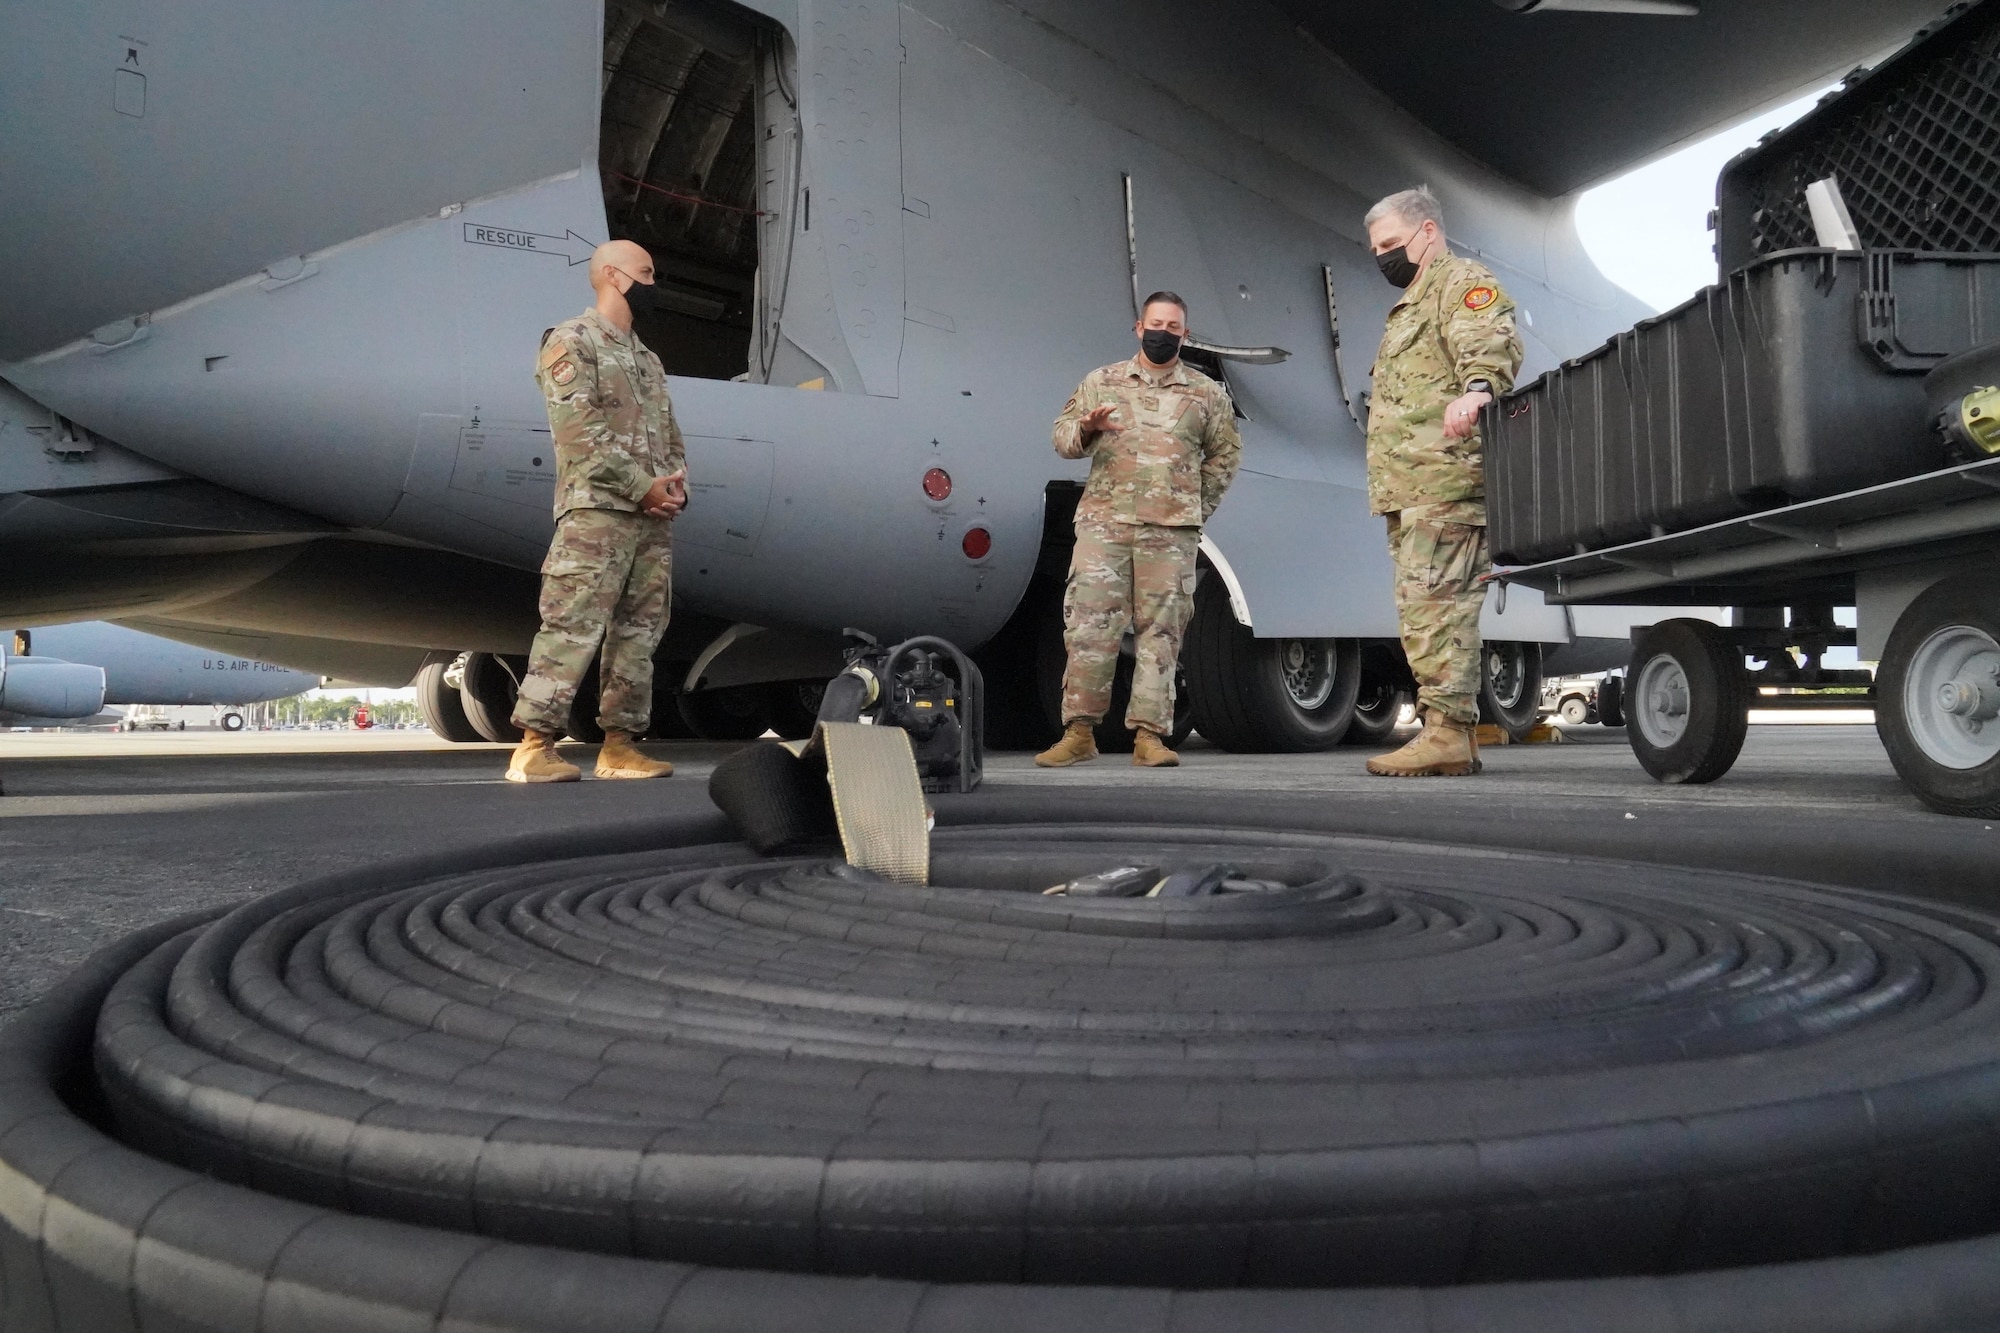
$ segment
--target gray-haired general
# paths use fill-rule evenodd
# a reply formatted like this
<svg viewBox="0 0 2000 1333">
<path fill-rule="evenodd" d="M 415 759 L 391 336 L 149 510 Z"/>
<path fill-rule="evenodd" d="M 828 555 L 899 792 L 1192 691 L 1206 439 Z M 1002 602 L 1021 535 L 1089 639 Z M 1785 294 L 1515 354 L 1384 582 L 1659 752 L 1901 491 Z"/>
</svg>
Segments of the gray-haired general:
<svg viewBox="0 0 2000 1333">
<path fill-rule="evenodd" d="M 1514 322 L 1514 305 L 1488 267 L 1449 250 L 1440 203 L 1427 187 L 1418 187 L 1381 199 L 1364 218 L 1370 247 L 1385 278 L 1404 292 L 1389 313 L 1375 367 L 1366 443 L 1370 509 L 1385 518 L 1402 642 L 1417 686 L 1424 730 L 1400 750 L 1368 760 L 1368 772 L 1385 776 L 1464 776 L 1479 771 L 1476 731 L 1481 649 L 1479 624 L 1488 558 L 1480 410 L 1512 386 L 1525 353 Z"/>
</svg>

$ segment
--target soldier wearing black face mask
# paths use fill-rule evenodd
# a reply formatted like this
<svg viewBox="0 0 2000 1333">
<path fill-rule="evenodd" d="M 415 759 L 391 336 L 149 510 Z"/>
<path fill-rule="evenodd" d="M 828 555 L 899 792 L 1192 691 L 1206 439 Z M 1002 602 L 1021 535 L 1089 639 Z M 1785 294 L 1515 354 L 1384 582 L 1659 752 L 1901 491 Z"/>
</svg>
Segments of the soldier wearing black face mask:
<svg viewBox="0 0 2000 1333">
<path fill-rule="evenodd" d="M 1232 405 L 1225 387 L 1180 361 L 1187 330 L 1185 301 L 1170 291 L 1149 296 L 1134 329 L 1140 345 L 1138 357 L 1094 371 L 1083 381 L 1054 425 L 1053 444 L 1062 458 L 1091 458 L 1089 479 L 1075 517 L 1076 538 L 1064 605 L 1067 659 L 1062 706 L 1065 735 L 1036 761 L 1046 767 L 1066 766 L 1097 757 L 1093 728 L 1106 717 L 1123 634 L 1130 623 L 1135 633 L 1135 667 L 1125 725 L 1135 731 L 1134 764 L 1151 768 L 1179 762 L 1164 740 L 1173 731 L 1175 672 L 1183 634 L 1192 610 L 1199 533 L 1236 473 L 1241 452 Z"/>
<path fill-rule="evenodd" d="M 1403 292 L 1389 314 L 1375 368 L 1367 439 L 1370 508 L 1385 517 L 1404 649 L 1418 686 L 1424 733 L 1400 750 L 1368 761 L 1368 772 L 1386 776 L 1462 776 L 1480 771 L 1475 730 L 1481 649 L 1479 618 L 1485 595 L 1480 579 L 1487 570 L 1482 444 L 1477 427 L 1481 407 L 1512 386 L 1524 355 L 1510 300 L 1491 271 L 1474 259 L 1453 254 L 1446 243 L 1438 200 L 1421 187 L 1383 199 L 1365 218 L 1370 246 L 1385 278 Z"/>
<path fill-rule="evenodd" d="M 542 620 L 512 719 L 524 734 L 506 775 L 511 782 L 538 783 L 577 781 L 582 771 L 555 752 L 582 678 L 594 659 L 599 660 L 599 722 L 607 735 L 595 767 L 599 778 L 651 778 L 669 775 L 673 766 L 640 753 L 632 742 L 649 729 L 653 654 L 668 622 L 672 523 L 687 502 L 684 440 L 674 415 L 662 364 L 633 331 L 633 312 L 660 308 L 653 261 L 643 248 L 629 241 L 611 241 L 593 252 L 589 274 L 596 301 L 588 310 L 544 333 L 535 377 L 546 398 L 557 470 L 556 531 L 543 571 Z"/>
</svg>

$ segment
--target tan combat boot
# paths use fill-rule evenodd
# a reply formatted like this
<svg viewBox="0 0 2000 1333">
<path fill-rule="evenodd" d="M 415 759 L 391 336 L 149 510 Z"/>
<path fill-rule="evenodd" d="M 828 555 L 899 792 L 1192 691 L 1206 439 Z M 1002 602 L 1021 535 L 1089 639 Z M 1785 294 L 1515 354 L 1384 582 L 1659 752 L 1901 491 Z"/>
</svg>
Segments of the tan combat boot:
<svg viewBox="0 0 2000 1333">
<path fill-rule="evenodd" d="M 523 783 L 545 783 L 579 781 L 582 775 L 579 768 L 562 759 L 554 749 L 556 736 L 526 729 L 523 739 L 513 752 L 506 775 L 507 781 Z"/>
<path fill-rule="evenodd" d="M 1138 727 L 1136 731 L 1132 762 L 1133 766 L 1154 768 L 1179 766 L 1179 755 L 1167 746 L 1159 734 L 1145 727 Z"/>
<path fill-rule="evenodd" d="M 1448 720 L 1436 712 L 1426 712 L 1423 731 L 1398 751 L 1370 759 L 1366 766 L 1368 772 L 1375 775 L 1396 777 L 1459 776 L 1471 775 L 1480 769 L 1471 727 Z"/>
<path fill-rule="evenodd" d="M 673 766 L 670 762 L 652 760 L 638 750 L 629 734 L 608 730 L 596 762 L 595 775 L 601 779 L 642 779 L 667 777 L 673 773 Z"/>
<path fill-rule="evenodd" d="M 1055 745 L 1036 756 L 1035 764 L 1042 767 L 1065 767 L 1095 759 L 1099 755 L 1091 723 L 1079 720 L 1069 723 L 1064 734 Z"/>
</svg>

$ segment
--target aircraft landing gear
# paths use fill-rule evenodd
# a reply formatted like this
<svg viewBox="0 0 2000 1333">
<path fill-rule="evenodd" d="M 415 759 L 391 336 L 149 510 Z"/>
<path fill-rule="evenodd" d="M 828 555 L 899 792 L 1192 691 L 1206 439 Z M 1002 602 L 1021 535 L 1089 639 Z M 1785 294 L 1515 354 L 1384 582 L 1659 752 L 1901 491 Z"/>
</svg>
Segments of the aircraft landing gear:
<svg viewBox="0 0 2000 1333">
<path fill-rule="evenodd" d="M 802 740 L 811 736 L 816 725 L 820 706 L 826 691 L 827 682 L 823 680 L 774 682 L 765 686 L 764 716 L 769 726 L 781 739 Z"/>
<path fill-rule="evenodd" d="M 221 729 L 227 732 L 241 732 L 245 726 L 245 722 L 242 714 L 231 711 L 223 714 L 220 720 Z"/>
<path fill-rule="evenodd" d="M 1481 721 L 1500 726 L 1516 741 L 1525 740 L 1538 722 L 1543 681 L 1540 644 L 1514 641 L 1488 641 L 1483 644 L 1481 682 L 1478 703 Z"/>
<path fill-rule="evenodd" d="M 453 659 L 445 656 L 427 662 L 419 671 L 414 683 L 419 714 L 436 736 L 455 743 L 473 743 L 484 739 L 467 717 L 460 690 L 449 682 L 447 675 Z"/>
<path fill-rule="evenodd" d="M 477 652 L 468 656 L 464 667 L 461 700 L 466 718 L 481 738 L 494 743 L 518 744 L 524 733 L 510 721 L 517 696 L 519 675 L 525 668 L 525 658 L 504 658 L 496 654 Z"/>
<path fill-rule="evenodd" d="M 767 729 L 764 710 L 764 686 L 737 686 L 678 695 L 678 706 L 682 719 L 697 737 L 706 740 L 727 741 L 756 739 Z"/>
<path fill-rule="evenodd" d="M 1191 689 L 1194 727 L 1221 748 L 1241 752 L 1311 752 L 1338 746 L 1352 725 L 1362 677 L 1360 644 L 1350 639 L 1258 638 L 1235 618 L 1225 597 L 1200 591 L 1182 657 Z"/>
<path fill-rule="evenodd" d="M 1353 718 L 1341 744 L 1380 748 L 1391 744 L 1405 708 L 1414 701 L 1414 685 L 1400 648 L 1394 641 L 1374 641 L 1362 645 L 1360 676 Z"/>
</svg>

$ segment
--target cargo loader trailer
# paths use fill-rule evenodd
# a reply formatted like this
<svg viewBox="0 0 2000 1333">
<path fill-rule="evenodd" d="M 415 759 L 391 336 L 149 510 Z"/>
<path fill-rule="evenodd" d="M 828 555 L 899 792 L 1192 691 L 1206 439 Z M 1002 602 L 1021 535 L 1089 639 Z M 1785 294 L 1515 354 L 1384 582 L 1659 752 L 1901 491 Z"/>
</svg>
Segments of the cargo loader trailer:
<svg viewBox="0 0 2000 1333">
<path fill-rule="evenodd" d="M 1705 783 L 1725 775 L 1741 751 L 1752 706 L 1873 707 L 1881 739 L 1901 778 L 1928 806 L 1947 813 L 2000 818 L 2000 457 L 1500 572 L 1500 583 L 1533 586 L 1558 603 L 1723 605 L 1739 608 L 1732 626 L 1676 618 L 1634 631 L 1634 648 L 1620 702 L 1630 743 L 1643 768 L 1663 782 Z M 1856 646 L 1877 672 L 1832 671 L 1819 665 L 1820 654 L 1837 645 Z M 1856 628 L 1835 626 L 1832 608 L 1852 605 L 1858 611 Z"/>
<path fill-rule="evenodd" d="M 1675 618 L 1636 631 L 1627 677 L 1599 687 L 1599 717 L 1625 724 L 1639 762 L 1662 782 L 1709 782 L 1727 772 L 1741 750 L 1750 707 L 1870 707 L 1896 771 L 1926 804 L 1952 815 L 2000 816 L 2000 0 L 1955 6 L 1873 70 L 1857 70 L 1810 112 L 1723 167 L 1713 217 L 1720 280 L 1679 307 L 1640 324 L 1487 407 L 1483 419 L 1491 536 L 1501 584 L 1522 583 L 1568 604 L 1729 606 L 1732 624 Z M 1877 671 L 1828 669 L 1825 652 L 1846 644 Z M 1836 623 L 1840 607 L 1856 608 L 1854 628 Z"/>
</svg>

